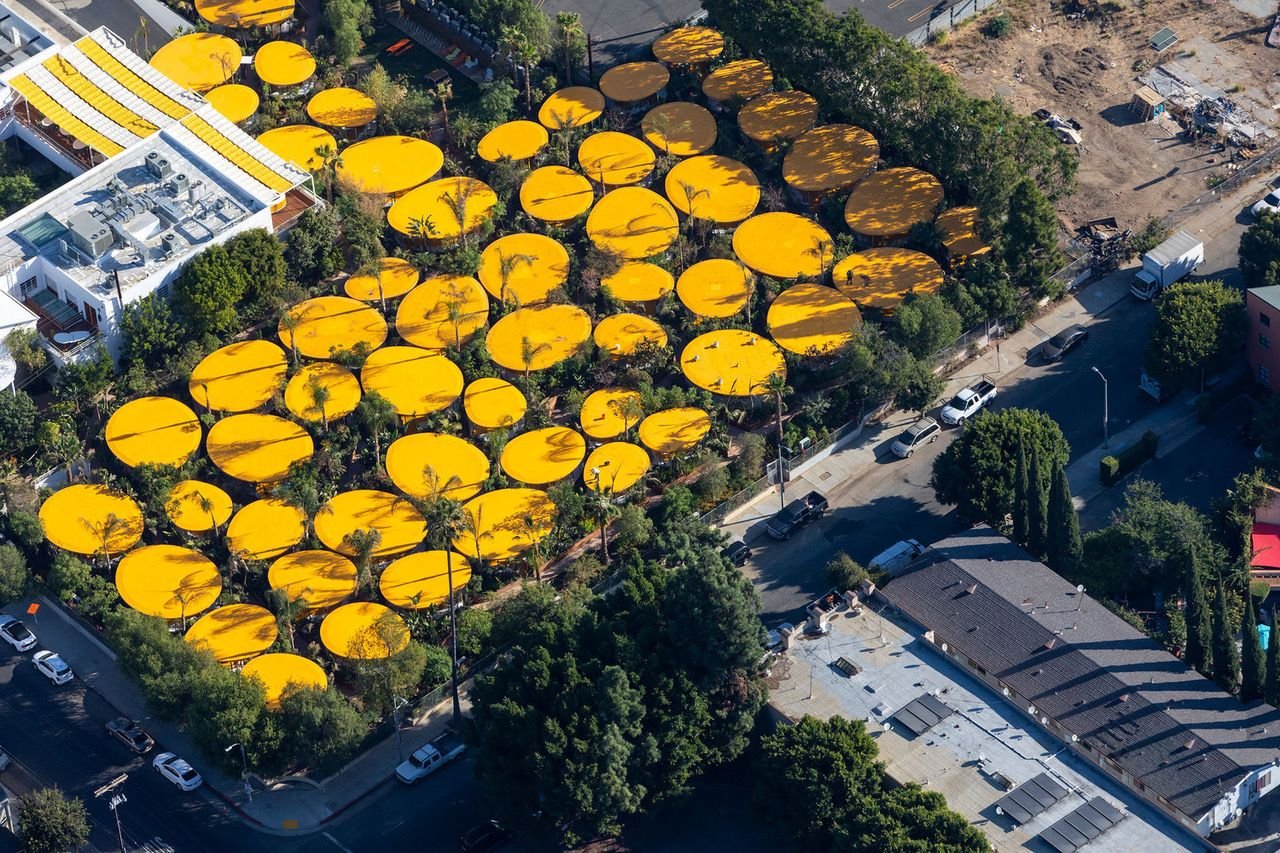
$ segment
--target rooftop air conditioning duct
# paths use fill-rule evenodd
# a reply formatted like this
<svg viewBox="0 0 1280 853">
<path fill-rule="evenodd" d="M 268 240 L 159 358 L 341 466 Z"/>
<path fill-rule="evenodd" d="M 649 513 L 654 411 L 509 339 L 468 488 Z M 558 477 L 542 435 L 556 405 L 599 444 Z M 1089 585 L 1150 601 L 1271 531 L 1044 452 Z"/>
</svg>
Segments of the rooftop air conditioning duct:
<svg viewBox="0 0 1280 853">
<path fill-rule="evenodd" d="M 190 184 L 188 176 L 184 173 L 179 173 L 174 176 L 172 180 L 173 189 L 175 196 L 181 198 L 187 194 Z"/>
</svg>

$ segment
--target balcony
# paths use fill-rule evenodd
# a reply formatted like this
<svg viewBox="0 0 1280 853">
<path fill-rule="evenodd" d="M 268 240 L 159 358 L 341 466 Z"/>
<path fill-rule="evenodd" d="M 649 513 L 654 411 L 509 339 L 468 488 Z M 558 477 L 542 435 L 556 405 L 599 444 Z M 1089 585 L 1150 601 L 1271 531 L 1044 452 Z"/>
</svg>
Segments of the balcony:
<svg viewBox="0 0 1280 853">
<path fill-rule="evenodd" d="M 37 330 L 45 340 L 46 344 L 63 363 L 70 360 L 74 354 L 83 349 L 97 337 L 97 328 L 73 306 L 57 297 L 51 290 L 40 288 L 23 300 L 23 304 L 37 316 Z"/>
</svg>

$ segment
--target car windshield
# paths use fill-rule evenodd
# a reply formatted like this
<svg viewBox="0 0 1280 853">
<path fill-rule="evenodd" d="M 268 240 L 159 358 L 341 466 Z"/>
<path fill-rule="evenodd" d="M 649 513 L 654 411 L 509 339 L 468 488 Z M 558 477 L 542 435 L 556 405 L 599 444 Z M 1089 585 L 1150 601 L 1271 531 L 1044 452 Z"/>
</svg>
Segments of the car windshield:
<svg viewBox="0 0 1280 853">
<path fill-rule="evenodd" d="M 951 408 L 964 409 L 967 405 L 966 399 L 961 395 L 957 395 L 951 399 L 949 405 Z"/>
<path fill-rule="evenodd" d="M 1272 206 L 1280 206 L 1280 195 L 1274 192 L 1267 194 L 1264 200 L 1266 203 Z"/>
</svg>

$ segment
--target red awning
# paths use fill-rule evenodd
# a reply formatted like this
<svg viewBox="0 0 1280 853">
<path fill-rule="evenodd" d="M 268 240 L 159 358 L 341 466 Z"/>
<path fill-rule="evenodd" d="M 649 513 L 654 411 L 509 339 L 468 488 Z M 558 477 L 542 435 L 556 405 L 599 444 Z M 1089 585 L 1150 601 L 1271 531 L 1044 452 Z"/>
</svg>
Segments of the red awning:
<svg viewBox="0 0 1280 853">
<path fill-rule="evenodd" d="M 1275 568 L 1280 568 L 1280 525 L 1275 524 L 1255 523 L 1252 532 L 1252 546 L 1254 553 L 1252 565 L 1256 567 Z"/>
</svg>

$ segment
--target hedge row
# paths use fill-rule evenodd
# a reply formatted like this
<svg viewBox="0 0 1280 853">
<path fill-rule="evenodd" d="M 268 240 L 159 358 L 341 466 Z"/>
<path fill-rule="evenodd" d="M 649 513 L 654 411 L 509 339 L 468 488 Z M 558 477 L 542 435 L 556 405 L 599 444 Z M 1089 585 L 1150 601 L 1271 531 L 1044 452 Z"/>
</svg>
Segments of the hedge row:
<svg viewBox="0 0 1280 853">
<path fill-rule="evenodd" d="M 1104 484 L 1111 485 L 1149 459 L 1155 457 L 1158 446 L 1158 437 L 1154 432 L 1146 431 L 1138 442 L 1114 455 L 1108 455 L 1100 461 L 1100 477 Z"/>
</svg>

